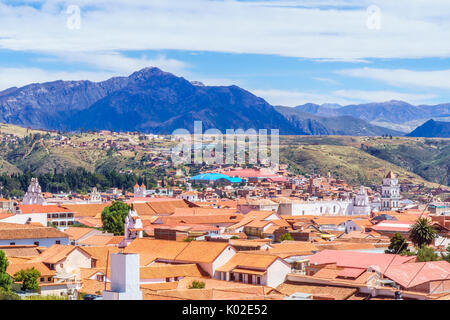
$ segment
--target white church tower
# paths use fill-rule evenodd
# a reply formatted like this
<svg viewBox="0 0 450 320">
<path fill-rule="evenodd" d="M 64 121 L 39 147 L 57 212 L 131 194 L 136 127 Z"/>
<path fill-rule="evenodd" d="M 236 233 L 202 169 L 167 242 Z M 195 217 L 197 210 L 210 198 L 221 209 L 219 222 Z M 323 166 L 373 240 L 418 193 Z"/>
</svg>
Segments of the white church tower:
<svg viewBox="0 0 450 320">
<path fill-rule="evenodd" d="M 93 187 L 90 196 L 89 203 L 101 203 L 102 201 L 101 195 L 98 191 L 96 187 Z"/>
<path fill-rule="evenodd" d="M 136 185 L 134 187 L 134 196 L 135 198 L 146 197 L 146 187 L 143 183 L 140 187 L 136 182 Z"/>
<path fill-rule="evenodd" d="M 355 215 L 369 215 L 371 211 L 371 208 L 369 199 L 366 188 L 363 186 L 361 186 L 353 201 L 353 205 L 352 214 Z"/>
<path fill-rule="evenodd" d="M 381 188 L 381 211 L 394 211 L 399 209 L 400 192 L 400 188 L 395 174 L 391 170 L 383 180 Z"/>
<path fill-rule="evenodd" d="M 40 186 L 37 178 L 31 178 L 31 181 L 27 191 L 23 198 L 22 203 L 22 204 L 26 205 L 35 204 L 43 204 L 45 203 L 45 199 L 42 195 L 41 186 Z"/>
<path fill-rule="evenodd" d="M 124 229 L 124 238 L 119 245 L 119 247 L 123 248 L 127 246 L 132 241 L 137 238 L 142 238 L 143 236 L 143 223 L 137 212 L 135 211 L 133 207 L 130 208 L 128 215 L 125 220 Z"/>
</svg>

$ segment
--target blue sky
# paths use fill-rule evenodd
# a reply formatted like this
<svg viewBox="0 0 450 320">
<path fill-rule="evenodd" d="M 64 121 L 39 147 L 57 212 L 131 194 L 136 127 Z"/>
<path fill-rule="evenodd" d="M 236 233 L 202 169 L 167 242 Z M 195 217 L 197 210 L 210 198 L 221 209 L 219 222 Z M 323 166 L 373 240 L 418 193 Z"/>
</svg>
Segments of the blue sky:
<svg viewBox="0 0 450 320">
<path fill-rule="evenodd" d="M 127 75 L 143 67 L 154 66 L 191 80 L 201 81 L 208 85 L 238 85 L 264 98 L 273 104 L 293 106 L 308 102 L 350 104 L 376 101 L 401 100 L 416 104 L 436 104 L 450 101 L 450 40 L 450 7 L 450 1 L 400 0 L 393 1 L 337 0 L 225 1 L 195 0 L 186 1 L 164 0 L 35 0 L 7 1 L 0 1 L 0 89 L 42 81 L 87 79 L 97 81 L 120 75 Z"/>
</svg>

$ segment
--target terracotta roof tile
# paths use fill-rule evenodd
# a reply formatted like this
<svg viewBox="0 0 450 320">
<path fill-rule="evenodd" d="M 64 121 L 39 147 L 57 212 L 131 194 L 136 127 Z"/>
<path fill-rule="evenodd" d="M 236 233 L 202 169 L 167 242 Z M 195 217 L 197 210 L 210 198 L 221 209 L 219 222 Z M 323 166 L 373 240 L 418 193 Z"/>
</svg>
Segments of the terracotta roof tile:
<svg viewBox="0 0 450 320">
<path fill-rule="evenodd" d="M 0 223 L 0 240 L 28 239 L 41 238 L 68 238 L 68 235 L 54 228 L 50 227 L 45 227 L 33 225 L 25 224 Z"/>
</svg>

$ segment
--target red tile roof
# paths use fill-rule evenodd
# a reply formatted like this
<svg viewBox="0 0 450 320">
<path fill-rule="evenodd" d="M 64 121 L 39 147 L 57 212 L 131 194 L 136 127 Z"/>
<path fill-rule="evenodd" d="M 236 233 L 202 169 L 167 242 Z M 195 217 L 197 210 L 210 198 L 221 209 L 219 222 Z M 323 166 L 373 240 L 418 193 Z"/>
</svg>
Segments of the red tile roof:
<svg viewBox="0 0 450 320">
<path fill-rule="evenodd" d="M 432 261 L 428 262 L 419 262 L 390 266 L 384 275 L 402 286 L 402 287 L 407 288 L 414 287 L 423 283 L 440 280 L 450 279 L 450 263 L 443 261 Z"/>
<path fill-rule="evenodd" d="M 340 267 L 357 268 L 364 268 L 366 269 L 372 266 L 377 266 L 380 270 L 384 270 L 389 264 L 392 266 L 414 261 L 417 257 L 413 256 L 406 256 L 378 253 L 373 253 L 337 250 L 324 250 L 309 257 L 310 265 L 314 265 L 335 264 Z"/>
<path fill-rule="evenodd" d="M 69 213 L 74 212 L 64 207 L 55 205 L 19 205 L 19 207 L 22 213 L 28 213 L 26 214 L 33 213 Z"/>
<path fill-rule="evenodd" d="M 366 271 L 366 269 L 362 268 L 345 268 L 337 273 L 339 277 L 352 278 L 356 278 Z"/>
</svg>

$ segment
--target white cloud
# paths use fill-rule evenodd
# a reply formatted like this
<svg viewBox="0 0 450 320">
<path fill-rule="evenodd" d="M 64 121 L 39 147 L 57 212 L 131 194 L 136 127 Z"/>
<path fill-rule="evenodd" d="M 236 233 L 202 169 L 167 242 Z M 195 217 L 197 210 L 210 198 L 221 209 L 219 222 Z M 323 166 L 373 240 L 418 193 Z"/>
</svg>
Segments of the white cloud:
<svg viewBox="0 0 450 320">
<path fill-rule="evenodd" d="M 336 71 L 340 74 L 353 77 L 371 79 L 384 82 L 394 86 L 405 87 L 419 87 L 445 89 L 450 89 L 450 70 L 424 71 L 418 71 L 402 69 L 389 69 L 367 68 L 358 68 L 354 69 L 349 69 Z"/>
<path fill-rule="evenodd" d="M 338 90 L 333 92 L 333 94 L 339 97 L 350 99 L 354 101 L 365 102 L 383 102 L 393 100 L 399 100 L 407 102 L 413 104 L 420 104 L 425 102 L 436 97 L 435 95 L 431 94 L 427 94 L 407 93 L 391 91 L 375 91 L 353 90 Z"/>
<path fill-rule="evenodd" d="M 294 90 L 279 90 L 273 89 L 267 90 L 255 89 L 249 91 L 264 99 L 269 103 L 273 105 L 277 105 L 293 107 L 306 103 L 315 103 L 319 104 L 330 103 L 337 103 L 342 105 L 349 104 L 353 103 L 355 101 L 351 99 L 346 99 L 341 96 L 331 94 L 321 93 L 310 93 Z"/>
<path fill-rule="evenodd" d="M 146 67 L 153 66 L 163 69 L 165 71 L 175 73 L 183 73 L 188 66 L 187 64 L 181 61 L 173 59 L 167 59 L 165 55 L 161 55 L 154 59 L 149 59 L 145 57 L 133 58 L 126 57 L 121 54 L 113 52 L 99 53 L 70 53 L 58 57 L 65 60 L 86 63 L 98 67 L 99 69 L 111 71 L 123 74 L 127 74 Z"/>
<path fill-rule="evenodd" d="M 102 81 L 115 76 L 127 76 L 136 71 L 146 67 L 157 67 L 167 72 L 171 72 L 180 76 L 184 76 L 189 77 L 188 64 L 178 60 L 172 59 L 167 59 L 163 54 L 153 59 L 147 59 L 146 57 L 136 58 L 130 58 L 114 52 L 108 53 L 76 53 L 70 52 L 66 54 L 57 54 L 51 57 L 45 58 L 38 58 L 37 61 L 60 61 L 75 62 L 89 65 L 101 71 L 85 71 L 81 70 L 75 71 L 46 70 L 39 68 L 32 67 L 12 68 L 0 68 L 0 90 L 16 86 L 22 86 L 31 83 L 52 81 L 59 80 L 81 80 Z"/>
<path fill-rule="evenodd" d="M 450 2 L 441 0 L 431 2 L 422 0 L 344 1 L 285 1 L 279 3 L 272 1 L 249 2 L 193 0 L 189 1 L 169 0 L 70 0 L 28 1 L 45 4 L 41 10 L 24 6 L 0 4 L 0 47 L 17 50 L 29 50 L 45 52 L 114 52 L 122 50 L 135 50 L 170 49 L 268 54 L 316 59 L 334 59 L 348 61 L 373 57 L 384 58 L 450 56 L 450 42 L 443 39 L 450 39 Z M 63 9 L 69 4 L 80 4 L 82 10 L 81 30 L 69 30 L 66 26 L 67 15 Z M 369 30 L 366 25 L 366 6 L 373 3 L 381 7 L 382 25 L 381 30 Z"/>
<path fill-rule="evenodd" d="M 88 79 L 94 81 L 100 81 L 105 80 L 115 75 L 115 74 L 104 72 L 68 72 L 45 70 L 37 68 L 0 68 L 0 91 L 15 86 L 20 87 L 32 83 L 36 83 L 60 80 L 84 80 Z"/>
<path fill-rule="evenodd" d="M 336 103 L 342 105 L 376 102 L 383 102 L 393 100 L 401 100 L 413 104 L 418 104 L 425 103 L 429 99 L 435 98 L 435 96 L 430 94 L 424 94 L 406 93 L 391 91 L 375 91 L 353 90 L 336 90 L 329 93 L 314 93 L 291 90 L 267 90 L 255 89 L 250 91 L 254 94 L 263 98 L 271 104 L 274 105 L 290 106 L 291 107 L 307 103 L 314 103 L 318 104 L 331 103 Z"/>
</svg>

